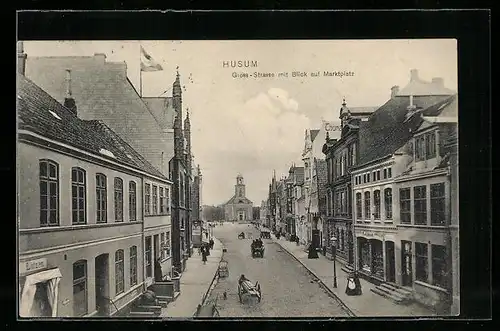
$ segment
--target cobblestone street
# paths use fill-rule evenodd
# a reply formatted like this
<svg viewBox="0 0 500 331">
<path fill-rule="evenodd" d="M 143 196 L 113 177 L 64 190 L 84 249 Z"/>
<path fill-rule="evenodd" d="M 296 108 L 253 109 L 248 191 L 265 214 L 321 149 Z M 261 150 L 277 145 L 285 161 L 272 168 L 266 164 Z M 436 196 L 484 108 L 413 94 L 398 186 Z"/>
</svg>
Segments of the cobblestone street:
<svg viewBox="0 0 500 331">
<path fill-rule="evenodd" d="M 265 248 L 264 258 L 252 258 L 250 250 L 251 238 L 247 237 L 250 232 L 255 240 L 260 232 L 252 226 L 236 224 L 227 224 L 215 228 L 214 234 L 223 244 L 227 250 L 223 258 L 228 261 L 229 271 L 229 278 L 220 278 L 209 299 L 219 298 L 217 306 L 221 317 L 327 317 L 332 316 L 347 317 L 341 306 L 318 285 L 304 267 L 299 264 L 277 244 L 270 240 L 264 240 Z M 247 301 L 239 302 L 237 290 L 238 278 L 242 273 L 254 283 L 258 281 L 261 285 L 262 293 L 262 300 L 259 304 L 255 301 Z M 243 230 L 247 238 L 240 240 L 237 236 Z M 227 292 L 227 300 L 223 299 L 223 292 Z"/>
</svg>

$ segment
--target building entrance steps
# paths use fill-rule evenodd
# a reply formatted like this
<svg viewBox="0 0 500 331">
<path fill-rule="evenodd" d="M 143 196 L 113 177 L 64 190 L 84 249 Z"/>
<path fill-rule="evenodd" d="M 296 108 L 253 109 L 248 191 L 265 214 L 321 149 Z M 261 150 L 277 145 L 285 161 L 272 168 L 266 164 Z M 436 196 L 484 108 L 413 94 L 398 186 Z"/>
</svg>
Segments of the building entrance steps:
<svg viewBox="0 0 500 331">
<path fill-rule="evenodd" d="M 223 246 L 220 241 L 213 237 L 214 241 L 214 247 L 210 252 L 210 256 L 207 256 L 207 262 L 204 264 L 201 256 L 196 253 L 186 261 L 186 267 L 180 279 L 180 294 L 175 301 L 168 303 L 167 307 L 162 309 L 161 317 L 166 318 L 192 318 L 208 289 L 210 288 L 218 270 L 219 264 L 223 254 Z"/>
<path fill-rule="evenodd" d="M 403 304 L 407 305 L 411 303 L 413 299 L 413 293 L 410 291 L 400 287 L 395 284 L 391 283 L 385 282 L 370 290 L 377 294 L 389 299 L 398 304 Z"/>
<path fill-rule="evenodd" d="M 425 316 L 432 317 L 437 315 L 433 310 L 421 306 L 415 303 L 410 303 L 403 305 L 399 304 L 380 295 L 372 290 L 378 287 L 360 277 L 360 281 L 362 290 L 362 294 L 358 296 L 348 296 L 345 292 L 347 284 L 348 273 L 342 270 L 343 265 L 336 260 L 337 289 L 333 287 L 333 261 L 329 260 L 320 254 L 318 259 L 308 259 L 307 254 L 301 246 L 283 240 L 279 240 L 272 234 L 273 240 L 292 256 L 310 272 L 333 294 L 357 317 L 376 317 L 380 316 L 387 317 L 409 317 L 414 316 L 423 317 Z M 394 296 L 405 294 L 399 287 Z"/>
</svg>

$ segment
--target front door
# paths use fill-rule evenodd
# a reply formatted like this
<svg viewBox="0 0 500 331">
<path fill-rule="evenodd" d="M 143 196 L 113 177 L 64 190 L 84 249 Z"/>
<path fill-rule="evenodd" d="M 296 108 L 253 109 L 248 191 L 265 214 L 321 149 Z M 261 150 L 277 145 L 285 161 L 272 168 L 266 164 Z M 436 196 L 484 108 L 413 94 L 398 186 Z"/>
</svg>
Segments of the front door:
<svg viewBox="0 0 500 331">
<path fill-rule="evenodd" d="M 109 314 L 109 266 L 108 262 L 109 258 L 109 254 L 101 254 L 95 258 L 95 285 L 96 305 L 96 309 L 99 316 L 108 316 Z"/>
<path fill-rule="evenodd" d="M 402 285 L 405 286 L 412 286 L 412 251 L 411 249 L 412 243 L 408 241 L 402 241 L 402 265 L 401 263 L 402 271 Z"/>
<path fill-rule="evenodd" d="M 395 282 L 395 253 L 394 242 L 390 241 L 385 241 L 386 247 L 386 269 L 387 267 L 386 274 L 386 281 L 391 282 Z"/>
</svg>

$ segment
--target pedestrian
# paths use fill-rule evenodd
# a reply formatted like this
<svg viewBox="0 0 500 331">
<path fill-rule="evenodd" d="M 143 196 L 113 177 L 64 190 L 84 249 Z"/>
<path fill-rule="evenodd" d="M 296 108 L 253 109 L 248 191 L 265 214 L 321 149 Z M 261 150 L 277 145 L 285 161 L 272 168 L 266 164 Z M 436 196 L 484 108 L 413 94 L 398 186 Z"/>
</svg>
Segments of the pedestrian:
<svg viewBox="0 0 500 331">
<path fill-rule="evenodd" d="M 214 245 L 214 240 L 212 239 L 211 238 L 209 243 L 210 245 L 210 249 L 213 249 Z"/>
<path fill-rule="evenodd" d="M 161 265 L 160 261 L 162 260 L 159 258 L 155 260 L 154 267 L 154 277 L 156 282 L 161 282 L 163 279 Z"/>
<path fill-rule="evenodd" d="M 205 249 L 202 251 L 202 260 L 205 265 L 207 261 L 207 253 Z"/>
</svg>

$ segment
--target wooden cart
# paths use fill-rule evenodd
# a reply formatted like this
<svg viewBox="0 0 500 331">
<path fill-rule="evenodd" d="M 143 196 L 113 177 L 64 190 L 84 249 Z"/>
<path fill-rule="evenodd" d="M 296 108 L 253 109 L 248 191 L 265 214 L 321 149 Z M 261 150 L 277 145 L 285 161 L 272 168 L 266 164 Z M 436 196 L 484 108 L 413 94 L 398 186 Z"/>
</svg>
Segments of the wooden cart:
<svg viewBox="0 0 500 331">
<path fill-rule="evenodd" d="M 258 301 L 259 302 L 260 302 L 262 297 L 260 284 L 257 281 L 255 285 L 250 282 L 250 281 L 246 280 L 241 283 L 238 284 L 238 295 L 240 303 L 244 302 L 243 301 L 243 298 L 245 295 L 251 297 L 256 297 Z"/>
<path fill-rule="evenodd" d="M 224 278 L 229 277 L 229 275 L 228 262 L 225 260 L 221 260 L 219 264 L 218 270 L 218 274 L 220 278 Z"/>
</svg>

